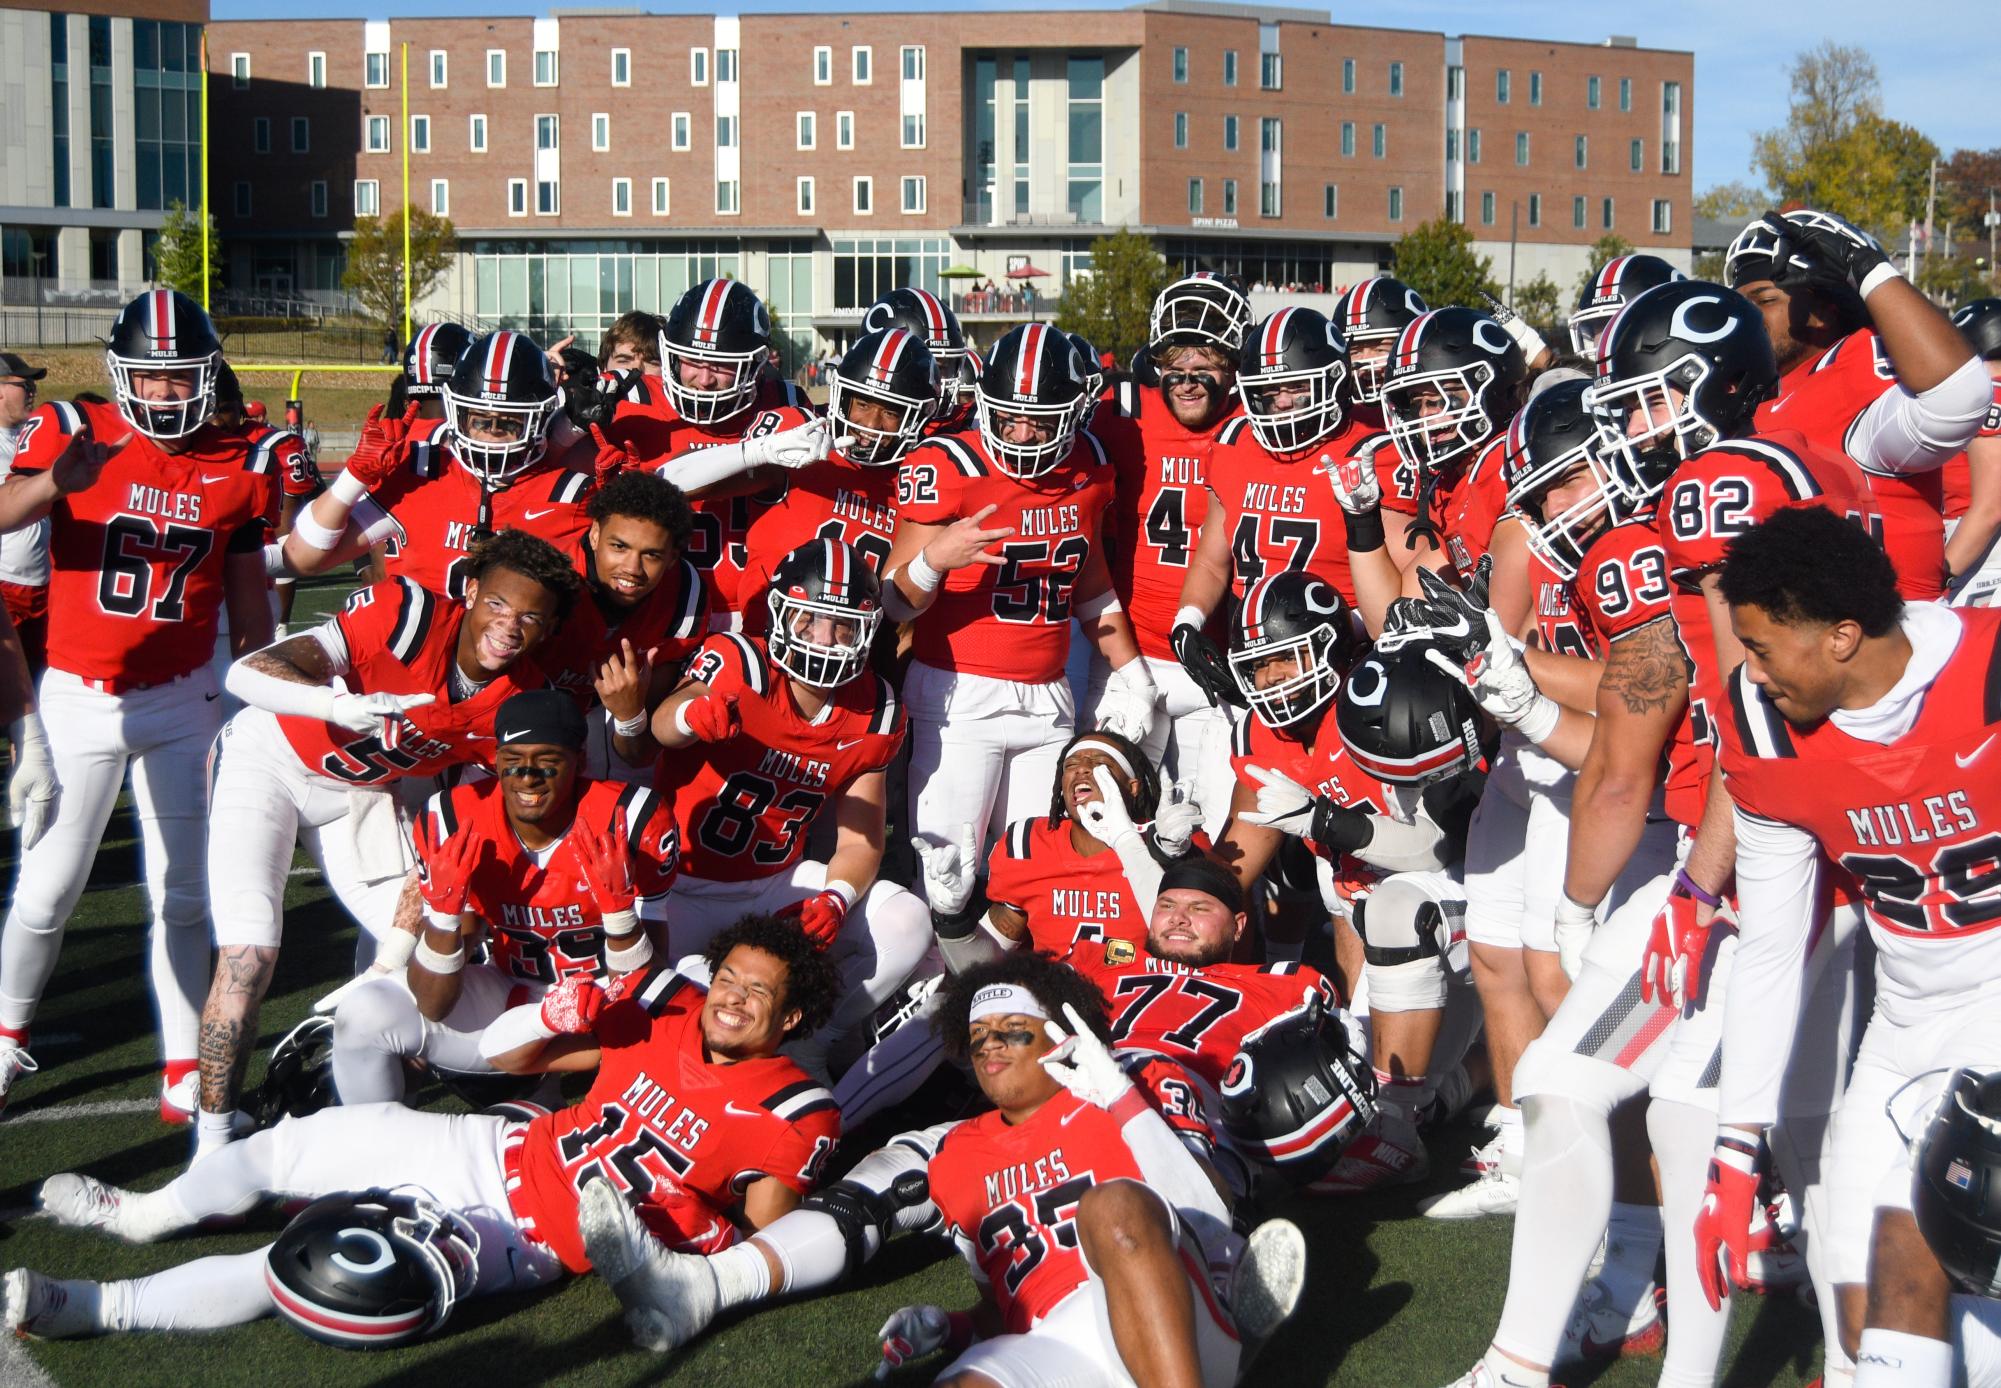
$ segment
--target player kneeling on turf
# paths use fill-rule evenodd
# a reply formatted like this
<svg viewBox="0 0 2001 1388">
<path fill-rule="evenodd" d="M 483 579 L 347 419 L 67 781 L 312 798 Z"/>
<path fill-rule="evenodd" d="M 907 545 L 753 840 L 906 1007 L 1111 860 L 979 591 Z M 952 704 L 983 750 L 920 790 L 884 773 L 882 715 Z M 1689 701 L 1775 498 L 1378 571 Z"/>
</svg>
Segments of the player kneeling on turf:
<svg viewBox="0 0 2001 1388">
<path fill-rule="evenodd" d="M 126 1192 L 83 1175 L 61 1174 L 42 1184 L 40 1206 L 61 1225 L 101 1229 L 130 1242 L 150 1242 L 219 1216 L 243 1213 L 267 1198 L 415 1187 L 478 1237 L 472 1295 L 524 1290 L 591 1267 L 578 1231 L 578 1200 L 590 1183 L 607 1182 L 653 1234 L 676 1248 L 713 1253 L 797 1206 L 838 1142 L 839 1118 L 829 1095 L 777 1050 L 786 1037 L 823 1023 L 836 995 L 835 973 L 796 925 L 752 915 L 714 937 L 705 956 L 714 978 L 707 989 L 658 964 L 604 988 L 592 976 L 572 975 L 535 1003 L 505 1013 L 486 1033 L 483 1050 L 498 1067 L 512 1071 L 597 1071 L 583 1102 L 527 1122 L 492 1114 L 423 1114 L 392 1103 L 337 1107 L 284 1122 L 224 1148 L 158 1192 Z M 53 1339 L 129 1330 L 218 1328 L 257 1319 L 274 1310 L 274 1281 L 287 1290 L 287 1316 L 312 1320 L 319 1296 L 357 1312 L 355 1289 L 370 1285 L 351 1257 L 340 1288 L 291 1277 L 261 1250 L 188 1262 L 152 1276 L 107 1283 L 56 1280 L 22 1268 L 6 1275 L 2 1329 Z M 403 1294 L 401 1265 L 392 1258 L 381 1267 L 384 1298 Z"/>
</svg>

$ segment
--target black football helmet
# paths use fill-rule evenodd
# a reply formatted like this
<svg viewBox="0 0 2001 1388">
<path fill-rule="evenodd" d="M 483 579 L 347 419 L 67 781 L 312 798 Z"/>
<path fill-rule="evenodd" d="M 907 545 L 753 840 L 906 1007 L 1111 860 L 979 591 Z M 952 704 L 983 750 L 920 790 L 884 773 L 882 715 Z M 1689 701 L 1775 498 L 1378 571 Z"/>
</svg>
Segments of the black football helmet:
<svg viewBox="0 0 2001 1388">
<path fill-rule="evenodd" d="M 1066 458 L 1096 399 L 1086 389 L 1089 370 L 1068 335 L 1047 324 L 1034 322 L 1012 329 L 997 342 L 988 357 L 975 390 L 978 425 L 984 445 L 1002 471 L 1015 478 L 1034 478 L 1057 466 Z"/>
<path fill-rule="evenodd" d="M 751 406 L 756 396 L 759 372 L 771 349 L 772 328 L 768 311 L 759 296 L 740 281 L 713 278 L 691 287 L 676 302 L 660 335 L 660 360 L 669 401 L 681 418 L 698 425 L 722 423 Z M 724 385 L 699 387 L 686 384 L 681 373 L 684 366 L 728 372 Z"/>
<path fill-rule="evenodd" d="M 939 367 L 920 338 L 903 327 L 893 326 L 865 332 L 836 365 L 829 385 L 828 414 L 836 432 L 854 439 L 844 452 L 849 461 L 866 466 L 894 466 L 923 436 L 926 427 L 939 408 L 941 388 Z M 854 406 L 863 401 L 894 413 L 895 427 L 862 424 L 850 416 Z"/>
<path fill-rule="evenodd" d="M 1251 708 L 1267 726 L 1282 728 L 1320 711 L 1335 694 L 1356 642 L 1350 613 L 1337 590 L 1321 578 L 1299 570 L 1285 570 L 1257 582 L 1245 593 L 1233 624 L 1228 659 L 1230 670 Z M 1290 657 L 1295 671 L 1274 683 L 1260 687 L 1259 670 L 1275 657 Z"/>
<path fill-rule="evenodd" d="M 937 365 L 942 390 L 939 415 L 949 418 L 962 415 L 971 406 L 971 377 L 962 377 L 961 369 L 968 355 L 968 345 L 957 316 L 943 300 L 927 291 L 910 287 L 896 288 L 868 308 L 861 321 L 864 334 L 891 327 L 901 327 L 920 338 Z"/>
<path fill-rule="evenodd" d="M 802 684 L 832 690 L 861 674 L 883 613 L 880 581 L 858 550 L 837 540 L 813 539 L 787 555 L 773 573 L 767 595 L 771 624 L 768 646 L 772 659 Z"/>
<path fill-rule="evenodd" d="M 294 1027 L 272 1048 L 263 1082 L 253 1103 L 246 1106 L 260 1129 L 269 1128 L 285 1117 L 303 1117 L 338 1103 L 332 1076 L 333 1020 L 329 1015 L 309 1015 Z"/>
<path fill-rule="evenodd" d="M 1748 223 L 1733 239 L 1725 254 L 1725 278 L 1732 288 L 1774 279 L 1782 272 L 1777 260 L 1782 250 L 1780 233 L 1762 217 Z M 1856 245 L 1882 251 L 1881 243 L 1872 235 L 1836 214 L 1801 208 L 1779 214 L 1784 221 L 1825 232 Z M 1796 272 L 1822 270 L 1831 289 L 1841 272 L 1832 267 L 1816 265 L 1795 248 L 1789 252 L 1789 268 Z M 1855 298 L 1853 288 L 1843 284 L 1839 288 L 1848 297 Z"/>
<path fill-rule="evenodd" d="M 435 1203 L 426 1192 L 407 1188 L 327 1195 L 296 1214 L 267 1252 L 266 1285 L 278 1314 L 310 1338 L 342 1348 L 372 1350 L 403 1344 L 438 1331 L 456 1304 L 473 1292 L 478 1274 L 480 1237 L 467 1219 Z"/>
<path fill-rule="evenodd" d="M 1085 389 L 1095 403 L 1102 392 L 1104 384 L 1103 367 L 1098 349 L 1081 333 L 1072 332 L 1067 334 L 1085 366 Z"/>
<path fill-rule="evenodd" d="M 1756 408 L 1776 392 L 1779 370 L 1760 310 L 1736 291 L 1700 281 L 1682 280 L 1647 290 L 1621 310 L 1605 331 L 1585 406 L 1594 419 L 1611 475 L 1632 507 L 1648 507 L 1679 463 L 1722 440 L 1750 431 Z"/>
<path fill-rule="evenodd" d="M 1625 304 L 1642 293 L 1661 284 L 1687 279 L 1686 275 L 1658 256 L 1642 253 L 1616 256 L 1585 282 L 1579 301 L 1568 322 L 1569 331 L 1576 353 L 1588 361 L 1595 360 L 1598 345 L 1607 324 Z"/>
<path fill-rule="evenodd" d="M 1478 764 L 1482 756 L 1479 709 L 1465 685 L 1427 661 L 1426 651 L 1436 648 L 1432 642 L 1418 639 L 1378 643 L 1352 667 L 1342 684 L 1335 707 L 1336 726 L 1346 750 L 1363 769 L 1387 784 L 1421 786 Z"/>
<path fill-rule="evenodd" d="M 158 441 L 189 437 L 207 424 L 214 413 L 218 378 L 223 362 L 221 345 L 208 314 L 188 297 L 174 290 L 156 289 L 139 295 L 121 310 L 107 339 L 105 361 L 120 411 L 136 431 Z M 173 377 L 192 388 L 186 398 L 169 398 L 155 383 L 160 377 Z"/>
<path fill-rule="evenodd" d="M 1390 275 L 1375 275 L 1356 284 L 1339 296 L 1331 318 L 1349 348 L 1350 390 L 1357 404 L 1379 405 L 1391 347 L 1406 327 L 1427 311 L 1427 304 L 1414 290 Z"/>
<path fill-rule="evenodd" d="M 1960 1068 L 1949 1077 L 1939 1104 L 1915 1147 L 1912 1178 L 1912 1212 L 1919 1229 L 1943 1269 L 1964 1292 L 1983 1297 L 2001 1297 L 2001 1075 Z"/>
<path fill-rule="evenodd" d="M 1233 359 L 1238 358 L 1253 312 L 1242 282 L 1231 276 L 1199 270 L 1171 283 L 1157 295 L 1149 314 L 1149 348 L 1155 352 L 1174 346 L 1207 346 L 1220 348 Z"/>
<path fill-rule="evenodd" d="M 1438 472 L 1469 457 L 1497 434 L 1516 410 L 1518 393 L 1528 374 L 1521 349 L 1493 317 L 1467 308 L 1452 307 L 1423 313 L 1406 327 L 1394 343 L 1381 393 L 1387 427 L 1402 459 L 1420 469 Z"/>
<path fill-rule="evenodd" d="M 428 325 L 417 332 L 405 347 L 403 359 L 406 399 L 415 400 L 441 396 L 458 362 L 472 342 L 471 332 L 457 323 L 441 322 Z"/>
<path fill-rule="evenodd" d="M 2001 361 L 2001 298 L 1988 297 L 1967 302 L 1953 312 L 1951 320 L 1983 361 Z"/>
<path fill-rule="evenodd" d="M 1574 578 L 1585 550 L 1607 527 L 1632 513 L 1604 461 L 1595 423 L 1583 406 L 1588 381 L 1578 379 L 1559 382 L 1539 392 L 1515 415 L 1504 437 L 1501 465 L 1508 506 L 1528 520 L 1528 546 L 1560 578 Z M 1553 515 L 1543 502 L 1550 489 L 1572 477 L 1581 468 L 1589 473 L 1592 488 Z"/>
<path fill-rule="evenodd" d="M 1357 1053 L 1340 1017 L 1328 1011 L 1318 991 L 1310 991 L 1302 1004 L 1245 1036 L 1220 1085 L 1220 1120 L 1226 1137 L 1244 1157 L 1302 1187 L 1330 1171 L 1348 1144 L 1370 1126 L 1376 1111 L 1373 1070 Z"/>
<path fill-rule="evenodd" d="M 1235 386 L 1254 436 L 1269 453 L 1289 458 L 1303 453 L 1334 434 L 1344 421 L 1343 391 L 1348 375 L 1347 347 L 1334 323 L 1310 308 L 1284 308 L 1257 324 L 1247 336 Z"/>
<path fill-rule="evenodd" d="M 548 359 L 541 348 L 524 334 L 504 329 L 472 340 L 442 389 L 451 453 L 489 488 L 503 488 L 534 466 L 545 453 L 548 431 L 561 402 Z M 473 438 L 475 427 L 488 438 Z"/>
</svg>

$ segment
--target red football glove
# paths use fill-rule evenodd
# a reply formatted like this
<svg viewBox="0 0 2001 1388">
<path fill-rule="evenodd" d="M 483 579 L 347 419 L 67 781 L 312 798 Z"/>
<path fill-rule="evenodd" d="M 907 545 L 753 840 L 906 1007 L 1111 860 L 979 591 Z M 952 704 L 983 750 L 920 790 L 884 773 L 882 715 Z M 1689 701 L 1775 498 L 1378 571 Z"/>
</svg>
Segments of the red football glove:
<svg viewBox="0 0 2001 1388">
<path fill-rule="evenodd" d="M 709 693 L 683 704 L 677 715 L 685 729 L 699 741 L 712 743 L 727 741 L 742 731 L 741 716 L 735 696 Z"/>
<path fill-rule="evenodd" d="M 404 460 L 404 444 L 411 424 L 417 417 L 421 405 L 412 402 L 400 418 L 385 418 L 380 404 L 371 408 L 354 449 L 344 469 L 373 490 L 395 472 Z"/>
<path fill-rule="evenodd" d="M 484 844 L 471 833 L 461 831 L 436 848 L 419 854 L 418 879 L 421 895 L 428 909 L 439 916 L 456 918 L 465 908 L 471 876 L 482 857 Z"/>
<path fill-rule="evenodd" d="M 1693 1229 L 1697 1247 L 1697 1271 L 1710 1308 L 1720 1310 L 1732 1284 L 1748 1284 L 1752 1218 L 1759 1187 L 1756 1139 L 1740 1130 L 1724 1130 L 1716 1139 L 1704 1200 Z"/>
<path fill-rule="evenodd" d="M 597 480 L 600 486 L 619 473 L 628 469 L 637 469 L 640 465 L 640 460 L 624 446 L 609 440 L 599 425 L 594 424 L 589 427 L 589 434 L 596 447 L 594 468 Z"/>
<path fill-rule="evenodd" d="M 1666 1005 L 1670 1000 L 1679 1011 L 1700 1004 L 1705 982 L 1705 963 L 1714 916 L 1708 923 L 1700 920 L 1704 904 L 1686 892 L 1677 880 L 1661 910 L 1654 917 L 1642 967 L 1642 993 L 1645 1003 Z"/>
<path fill-rule="evenodd" d="M 830 946 L 838 935 L 849 907 L 843 896 L 831 890 L 824 890 L 809 898 L 783 908 L 775 914 L 780 919 L 796 920 L 809 940 L 822 949 Z"/>
<path fill-rule="evenodd" d="M 591 1032 L 598 1016 L 608 1001 L 606 993 L 593 976 L 580 973 L 567 976 L 550 987 L 542 999 L 540 1014 L 543 1025 L 556 1034 L 582 1035 Z"/>
<path fill-rule="evenodd" d="M 603 833 L 594 833 L 579 823 L 573 831 L 572 842 L 582 875 L 603 917 L 632 911 L 636 892 L 623 812 L 616 812 L 611 828 Z"/>
</svg>

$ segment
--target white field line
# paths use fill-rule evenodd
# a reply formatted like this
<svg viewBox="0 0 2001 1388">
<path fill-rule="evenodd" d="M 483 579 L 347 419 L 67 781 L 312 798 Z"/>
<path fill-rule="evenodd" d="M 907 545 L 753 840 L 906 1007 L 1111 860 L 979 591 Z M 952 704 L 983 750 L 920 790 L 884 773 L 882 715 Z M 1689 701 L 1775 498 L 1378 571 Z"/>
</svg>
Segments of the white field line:
<svg viewBox="0 0 2001 1388">
<path fill-rule="evenodd" d="M 158 1098 L 107 1101 L 16 1110 L 0 1121 L 0 1132 L 23 1124 L 139 1114 L 158 1110 Z"/>
</svg>

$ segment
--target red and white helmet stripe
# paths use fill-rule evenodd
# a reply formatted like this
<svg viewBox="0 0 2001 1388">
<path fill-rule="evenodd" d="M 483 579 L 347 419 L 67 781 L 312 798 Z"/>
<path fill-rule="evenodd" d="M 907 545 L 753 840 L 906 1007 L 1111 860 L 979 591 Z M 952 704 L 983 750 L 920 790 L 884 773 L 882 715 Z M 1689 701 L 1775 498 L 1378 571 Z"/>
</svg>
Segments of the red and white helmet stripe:
<svg viewBox="0 0 2001 1388">
<path fill-rule="evenodd" d="M 420 330 L 413 348 L 415 383 L 427 385 L 435 384 L 431 361 L 431 346 L 438 329 L 438 324 L 431 324 Z"/>
<path fill-rule="evenodd" d="M 947 322 L 943 306 L 933 294 L 921 289 L 913 289 L 913 293 L 924 313 L 927 326 L 927 342 L 932 345 L 948 345 Z"/>
<path fill-rule="evenodd" d="M 1394 354 L 1393 369 L 1414 370 L 1418 363 L 1418 352 L 1422 337 L 1430 321 L 1438 311 L 1433 310 L 1422 314 L 1405 327 L 1399 337 Z"/>
<path fill-rule="evenodd" d="M 506 391 L 510 365 L 518 334 L 508 330 L 502 330 L 493 335 L 482 371 L 486 393 L 504 395 Z"/>
<path fill-rule="evenodd" d="M 879 345 L 869 367 L 869 376 L 878 383 L 886 383 L 893 380 L 895 372 L 905 352 L 913 339 L 909 332 L 899 327 L 889 331 Z"/>
<path fill-rule="evenodd" d="M 1023 329 L 1018 360 L 1016 365 L 1015 396 L 1019 399 L 1034 399 L 1038 396 L 1044 340 L 1049 329 L 1042 323 L 1031 323 Z"/>
<path fill-rule="evenodd" d="M 1284 340 L 1290 317 L 1298 310 L 1290 307 L 1281 310 L 1266 321 L 1259 347 L 1259 353 L 1266 367 L 1275 366 L 1282 361 Z"/>
<path fill-rule="evenodd" d="M 1612 258 L 1601 270 L 1594 285 L 1593 292 L 1594 299 L 1603 299 L 1616 291 L 1619 279 L 1631 257 L 1624 255 Z"/>
<path fill-rule="evenodd" d="M 721 329 L 724 308 L 732 291 L 736 286 L 736 281 L 717 279 L 710 282 L 703 296 L 694 327 L 696 340 L 701 343 L 714 343 Z"/>
<path fill-rule="evenodd" d="M 152 341 L 154 353 L 164 356 L 176 355 L 177 331 L 177 319 L 173 291 L 157 288 L 150 293 L 147 315 L 147 332 Z"/>
</svg>

